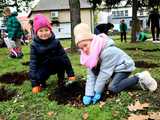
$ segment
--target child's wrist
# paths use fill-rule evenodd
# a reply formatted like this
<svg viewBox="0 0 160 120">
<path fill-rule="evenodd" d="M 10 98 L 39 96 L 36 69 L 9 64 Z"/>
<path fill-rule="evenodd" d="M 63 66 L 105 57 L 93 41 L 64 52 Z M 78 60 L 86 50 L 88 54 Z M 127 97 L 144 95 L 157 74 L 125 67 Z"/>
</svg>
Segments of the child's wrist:
<svg viewBox="0 0 160 120">
<path fill-rule="evenodd" d="M 72 81 L 76 80 L 76 77 L 74 76 L 70 76 L 72 77 L 68 77 L 68 80 Z"/>
</svg>

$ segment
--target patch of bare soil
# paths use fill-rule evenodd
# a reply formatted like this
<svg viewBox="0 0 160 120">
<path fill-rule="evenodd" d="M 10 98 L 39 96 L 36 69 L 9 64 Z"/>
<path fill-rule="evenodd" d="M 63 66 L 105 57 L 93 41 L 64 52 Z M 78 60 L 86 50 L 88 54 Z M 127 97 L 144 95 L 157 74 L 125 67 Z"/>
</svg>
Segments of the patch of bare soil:
<svg viewBox="0 0 160 120">
<path fill-rule="evenodd" d="M 0 88 L 0 101 L 5 101 L 13 99 L 11 98 L 13 97 L 18 93 L 14 90 L 8 89 L 3 86 L 1 87 Z"/>
<path fill-rule="evenodd" d="M 2 75 L 1 77 L 0 75 L 0 81 L 1 83 L 5 83 L 9 84 L 14 83 L 15 85 L 19 85 L 23 84 L 24 81 L 29 79 L 28 74 L 27 72 L 23 71 L 21 72 L 7 73 Z"/>
<path fill-rule="evenodd" d="M 147 49 L 137 48 L 125 48 L 125 50 L 140 50 L 146 52 L 155 52 L 160 51 L 160 48 L 151 49 Z"/>
<path fill-rule="evenodd" d="M 159 67 L 159 65 L 158 64 L 150 63 L 143 61 L 135 61 L 135 66 L 139 68 L 152 68 Z"/>
<path fill-rule="evenodd" d="M 157 49 L 145 49 L 141 51 L 150 52 L 155 52 L 160 51 L 160 48 L 155 48 Z"/>
<path fill-rule="evenodd" d="M 142 48 L 127 48 L 124 50 L 142 50 Z"/>
</svg>

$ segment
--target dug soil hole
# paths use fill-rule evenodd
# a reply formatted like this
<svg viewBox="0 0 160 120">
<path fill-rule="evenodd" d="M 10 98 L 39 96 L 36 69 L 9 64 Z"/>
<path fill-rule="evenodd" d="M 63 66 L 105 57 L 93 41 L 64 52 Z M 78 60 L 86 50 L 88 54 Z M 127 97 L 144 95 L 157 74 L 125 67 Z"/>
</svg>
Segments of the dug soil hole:
<svg viewBox="0 0 160 120">
<path fill-rule="evenodd" d="M 135 61 L 135 66 L 139 68 L 153 68 L 158 67 L 160 66 L 154 63 L 150 63 L 143 61 Z"/>
<path fill-rule="evenodd" d="M 5 101 L 13 99 L 11 98 L 13 97 L 18 93 L 14 90 L 8 89 L 3 86 L 1 86 L 0 89 L 0 101 Z"/>
<path fill-rule="evenodd" d="M 3 83 L 11 84 L 12 83 L 16 85 L 19 85 L 23 84 L 24 81 L 29 79 L 28 74 L 27 72 L 23 71 L 21 72 L 19 72 L 7 73 L 0 76 L 0 82 Z"/>
</svg>

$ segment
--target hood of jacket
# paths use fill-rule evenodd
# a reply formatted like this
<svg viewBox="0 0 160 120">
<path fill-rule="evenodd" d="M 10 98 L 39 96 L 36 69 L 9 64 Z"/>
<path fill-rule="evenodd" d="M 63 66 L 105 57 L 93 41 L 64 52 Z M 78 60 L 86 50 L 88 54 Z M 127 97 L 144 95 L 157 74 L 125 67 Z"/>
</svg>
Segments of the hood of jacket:
<svg viewBox="0 0 160 120">
<path fill-rule="evenodd" d="M 108 36 L 105 34 L 103 33 L 96 36 L 101 37 L 105 40 L 105 45 L 104 46 L 106 47 L 115 46 L 115 42 Z"/>
</svg>

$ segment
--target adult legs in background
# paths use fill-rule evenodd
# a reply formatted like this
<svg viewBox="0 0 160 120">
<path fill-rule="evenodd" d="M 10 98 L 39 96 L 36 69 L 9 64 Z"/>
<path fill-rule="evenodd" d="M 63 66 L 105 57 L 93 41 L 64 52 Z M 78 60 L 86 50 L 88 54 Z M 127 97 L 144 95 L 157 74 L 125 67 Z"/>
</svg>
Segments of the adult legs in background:
<svg viewBox="0 0 160 120">
<path fill-rule="evenodd" d="M 124 34 L 124 41 L 127 42 L 126 36 L 126 32 L 122 33 Z"/>
<path fill-rule="evenodd" d="M 123 42 L 123 32 L 119 33 L 121 34 L 121 42 Z"/>
<path fill-rule="evenodd" d="M 156 27 L 156 40 L 159 41 L 160 41 L 159 36 L 160 29 L 158 25 Z"/>
<path fill-rule="evenodd" d="M 154 42 L 155 40 L 155 26 L 152 25 L 151 28 L 152 36 Z"/>
</svg>

